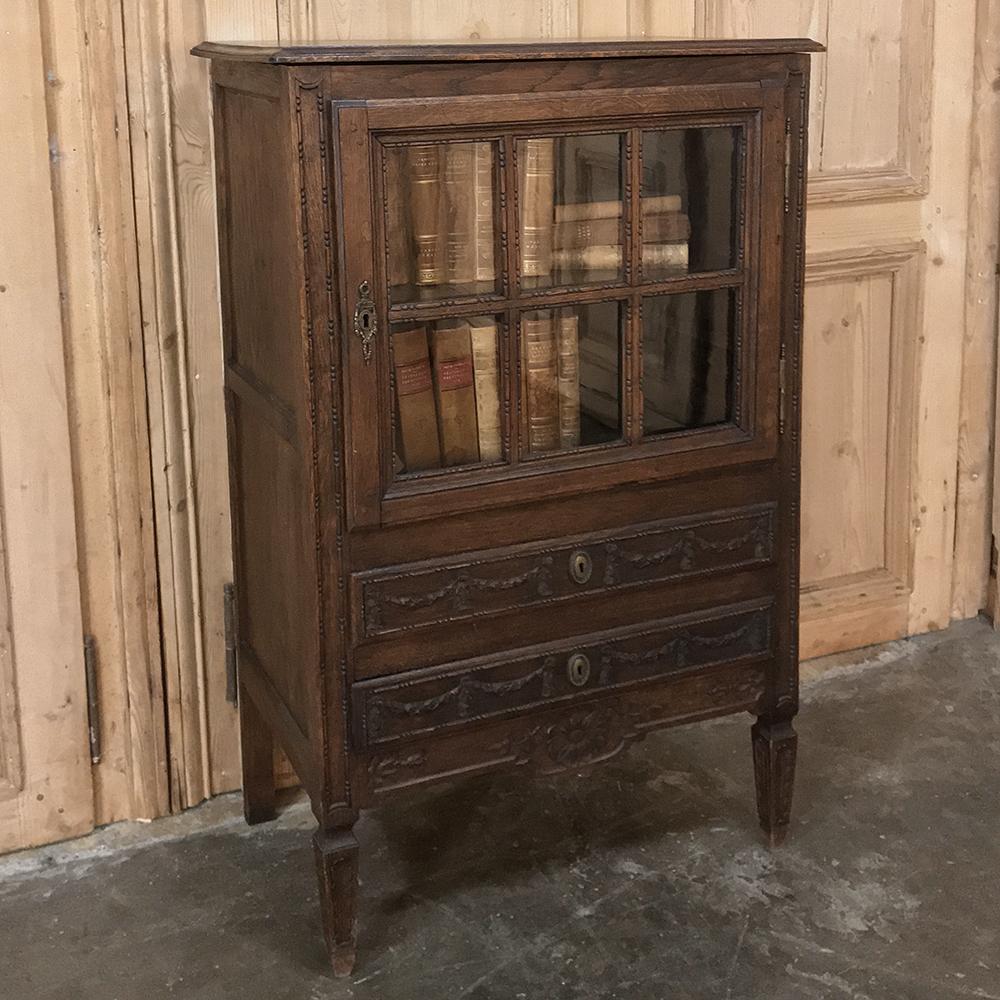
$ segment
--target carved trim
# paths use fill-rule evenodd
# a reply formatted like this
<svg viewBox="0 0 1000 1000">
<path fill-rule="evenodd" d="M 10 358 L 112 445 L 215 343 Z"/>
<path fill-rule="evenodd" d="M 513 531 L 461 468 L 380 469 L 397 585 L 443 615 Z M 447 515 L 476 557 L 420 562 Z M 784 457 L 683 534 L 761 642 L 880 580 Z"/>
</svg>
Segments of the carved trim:
<svg viewBox="0 0 1000 1000">
<path fill-rule="evenodd" d="M 372 755 L 368 760 L 367 769 L 370 783 L 373 789 L 378 789 L 390 784 L 401 774 L 418 770 L 426 761 L 427 756 L 425 751 L 419 749 L 415 750 L 392 752 Z"/>
<path fill-rule="evenodd" d="M 487 617 L 522 608 L 542 606 L 572 599 L 705 573 L 725 572 L 772 561 L 774 552 L 774 507 L 767 505 L 709 515 L 696 521 L 686 517 L 654 523 L 628 533 L 579 536 L 560 541 L 559 546 L 524 546 L 502 557 L 486 551 L 461 561 L 417 563 L 395 572 L 373 571 L 358 575 L 362 604 L 363 632 L 366 637 L 402 633 L 459 620 Z M 607 564 L 599 578 L 595 573 L 594 584 L 559 594 L 553 592 L 552 569 L 555 557 L 590 547 L 603 550 Z M 535 592 L 524 601 L 473 611 L 468 598 L 475 592 L 511 591 L 533 581 Z M 446 602 L 449 610 L 427 622 L 385 626 L 384 611 L 387 606 L 407 609 L 426 608 Z M 458 576 L 427 592 L 394 596 L 385 592 L 385 585 L 398 581 L 412 581 L 454 572 Z M 664 564 L 678 554 L 682 557 L 678 569 L 652 579 L 619 580 L 623 565 L 641 569 Z M 506 562 L 535 557 L 541 561 L 531 569 L 499 578 L 475 576 L 476 569 L 492 570 Z M 736 552 L 753 542 L 752 556 L 698 569 L 698 553 Z M 623 547 L 627 542 L 681 533 L 655 553 L 629 554 Z M 707 528 L 750 521 L 749 529 L 734 538 L 714 540 L 700 534 Z"/>
</svg>

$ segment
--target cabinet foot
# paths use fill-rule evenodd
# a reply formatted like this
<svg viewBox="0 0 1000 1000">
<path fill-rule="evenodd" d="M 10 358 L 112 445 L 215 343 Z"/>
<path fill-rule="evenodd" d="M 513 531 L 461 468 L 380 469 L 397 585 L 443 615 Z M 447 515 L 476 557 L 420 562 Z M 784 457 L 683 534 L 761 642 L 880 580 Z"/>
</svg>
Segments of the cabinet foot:
<svg viewBox="0 0 1000 1000">
<path fill-rule="evenodd" d="M 247 824 L 254 825 L 272 820 L 276 813 L 275 799 L 274 744 L 272 732 L 242 683 L 239 684 L 239 714 L 240 718 L 244 813 Z"/>
<path fill-rule="evenodd" d="M 759 719 L 752 728 L 752 741 L 758 815 L 761 825 L 772 847 L 780 846 L 784 842 L 789 827 L 794 781 L 797 745 L 797 735 L 789 721 L 772 723 Z"/>
<path fill-rule="evenodd" d="M 323 928 L 334 976 L 348 976 L 354 967 L 356 952 L 358 892 L 358 841 L 350 830 L 327 834 L 318 830 L 314 837 L 314 845 L 318 876 Z"/>
</svg>

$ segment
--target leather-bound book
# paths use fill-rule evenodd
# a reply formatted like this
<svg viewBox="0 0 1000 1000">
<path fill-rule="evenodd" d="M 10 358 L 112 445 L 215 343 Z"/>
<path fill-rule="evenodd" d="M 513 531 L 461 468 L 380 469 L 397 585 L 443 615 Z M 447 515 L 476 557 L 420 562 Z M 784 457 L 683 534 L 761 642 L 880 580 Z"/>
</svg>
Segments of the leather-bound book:
<svg viewBox="0 0 1000 1000">
<path fill-rule="evenodd" d="M 494 200 L 493 194 L 494 184 L 494 147 L 492 142 L 481 142 L 474 145 L 474 172 L 475 200 L 473 224 L 473 242 L 476 260 L 475 271 L 475 280 L 482 282 L 494 282 L 496 275 L 495 255 Z"/>
<path fill-rule="evenodd" d="M 564 309 L 558 316 L 557 362 L 558 366 L 557 376 L 559 407 L 559 424 L 560 448 L 567 449 L 578 447 L 580 443 L 579 326 L 578 314 Z"/>
<path fill-rule="evenodd" d="M 400 439 L 405 470 L 411 472 L 441 467 L 441 453 L 439 441 L 437 409 L 433 386 L 427 335 L 425 327 L 418 326 L 392 334 L 392 349 L 396 392 L 398 403 Z"/>
<path fill-rule="evenodd" d="M 495 321 L 487 319 L 471 319 L 470 331 L 474 376 L 480 459 L 484 464 L 499 461 L 502 453 L 497 344 L 497 326 Z"/>
<path fill-rule="evenodd" d="M 616 270 L 621 267 L 623 256 L 623 247 L 619 245 L 595 245 L 571 249 L 560 249 L 553 252 L 553 262 L 556 267 L 564 269 L 599 270 Z M 647 267 L 687 271 L 689 257 L 688 243 L 643 244 L 643 264 Z"/>
<path fill-rule="evenodd" d="M 574 249 L 600 245 L 620 245 L 623 240 L 620 215 L 603 219 L 564 221 L 556 224 L 554 234 L 554 246 L 558 249 Z M 671 212 L 644 216 L 642 227 L 643 240 L 647 243 L 670 243 L 687 241 L 690 237 L 690 222 L 686 214 L 679 212 Z"/>
<path fill-rule="evenodd" d="M 444 466 L 475 464 L 479 461 L 478 428 L 470 331 L 468 323 L 463 321 L 442 321 L 434 326 L 430 335 L 441 449 Z"/>
<path fill-rule="evenodd" d="M 527 436 L 529 452 L 536 453 L 558 450 L 560 443 L 558 378 L 557 343 L 552 310 L 542 310 L 530 317 L 522 317 L 522 331 L 525 360 L 525 390 L 527 417 Z"/>
<path fill-rule="evenodd" d="M 555 206 L 554 217 L 556 223 L 586 220 L 612 219 L 620 217 L 622 213 L 622 202 L 617 200 L 560 204 Z M 681 196 L 669 195 L 667 196 L 645 197 L 641 201 L 644 217 L 672 212 L 680 213 L 683 209 Z"/>
<path fill-rule="evenodd" d="M 524 139 L 519 152 L 520 228 L 521 264 L 522 274 L 526 276 L 547 276 L 552 270 L 553 225 L 555 178 L 554 173 L 554 139 Z"/>
<path fill-rule="evenodd" d="M 466 284 L 475 280 L 476 266 L 475 226 L 476 204 L 474 144 L 468 142 L 449 143 L 444 146 L 444 155 L 445 281 L 451 284 Z"/>
<path fill-rule="evenodd" d="M 443 153 L 441 144 L 410 146 L 407 151 L 407 167 L 409 175 L 411 229 L 416 259 L 415 280 L 418 285 L 434 285 L 442 283 L 445 276 L 445 240 L 442 232 L 443 224 L 442 201 Z"/>
<path fill-rule="evenodd" d="M 387 208 L 386 221 L 389 264 L 389 281 L 391 288 L 400 288 L 413 282 L 413 253 L 409 244 L 409 227 L 407 217 L 407 207 L 410 197 L 405 151 L 397 148 L 386 151 L 386 196 Z"/>
</svg>

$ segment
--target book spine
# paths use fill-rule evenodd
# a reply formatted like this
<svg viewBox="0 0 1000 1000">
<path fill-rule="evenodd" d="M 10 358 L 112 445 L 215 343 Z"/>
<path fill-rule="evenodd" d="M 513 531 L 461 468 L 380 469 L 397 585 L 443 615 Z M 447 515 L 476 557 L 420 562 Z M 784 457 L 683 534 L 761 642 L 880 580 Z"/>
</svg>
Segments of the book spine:
<svg viewBox="0 0 1000 1000">
<path fill-rule="evenodd" d="M 563 204 L 555 206 L 554 217 L 556 222 L 571 222 L 583 220 L 595 220 L 619 218 L 623 211 L 621 200 L 609 201 L 587 202 Z M 681 196 L 670 195 L 643 198 L 641 203 L 644 216 L 674 212 L 681 213 L 683 208 Z"/>
<path fill-rule="evenodd" d="M 547 276 L 552 270 L 552 251 L 554 196 L 554 139 L 529 139 L 524 141 L 519 165 L 520 183 L 520 233 L 522 273 L 526 276 Z"/>
<path fill-rule="evenodd" d="M 621 244 L 623 240 L 620 216 L 606 219 L 582 220 L 557 223 L 554 234 L 554 244 L 557 249 L 578 249 L 593 245 L 608 245 Z M 685 214 L 678 212 L 643 217 L 643 239 L 647 243 L 681 242 L 690 239 L 690 222 Z"/>
<path fill-rule="evenodd" d="M 393 288 L 409 285 L 413 280 L 412 267 L 413 255 L 407 241 L 408 228 L 406 218 L 406 207 L 408 202 L 407 173 L 404 151 L 398 148 L 386 151 L 386 220 L 389 261 L 389 284 Z"/>
<path fill-rule="evenodd" d="M 494 172 L 493 168 L 494 152 L 493 142 L 480 142 L 475 145 L 475 165 L 474 170 L 475 200 L 473 226 L 473 242 L 475 249 L 475 280 L 481 282 L 493 282 L 496 276 L 495 259 L 494 202 Z"/>
<path fill-rule="evenodd" d="M 415 249 L 416 269 L 415 280 L 418 285 L 432 285 L 442 283 L 445 275 L 445 251 L 441 225 L 442 147 L 438 144 L 409 147 L 407 157 L 410 185 L 411 230 Z"/>
<path fill-rule="evenodd" d="M 406 471 L 417 471 L 441 466 L 437 411 L 433 387 L 427 334 L 423 325 L 395 333 L 392 338 L 392 348 L 399 421 L 399 438 Z"/>
<path fill-rule="evenodd" d="M 493 321 L 473 320 L 470 324 L 471 345 L 474 373 L 480 459 L 484 464 L 499 461 L 502 453 L 497 346 L 497 327 Z"/>
<path fill-rule="evenodd" d="M 434 384 L 437 402 L 442 457 L 444 466 L 475 464 L 479 461 L 478 430 L 470 331 L 467 323 L 437 324 L 431 336 L 434 373 Z"/>
<path fill-rule="evenodd" d="M 559 449 L 560 439 L 559 424 L 558 369 L 556 339 L 551 311 L 543 311 L 534 318 L 522 320 L 526 378 L 527 426 L 528 449 L 532 454 Z"/>
<path fill-rule="evenodd" d="M 603 270 L 614 270 L 621 266 L 623 255 L 623 247 L 614 245 L 590 246 L 573 249 L 561 249 L 553 252 L 553 262 L 556 267 L 568 269 Z M 643 244 L 643 262 L 645 266 L 660 267 L 670 267 L 686 270 L 688 265 L 688 243 L 671 244 Z"/>
<path fill-rule="evenodd" d="M 565 449 L 578 447 L 580 443 L 580 408 L 578 315 L 566 312 L 560 316 L 558 330 L 558 383 L 560 448 Z"/>
<path fill-rule="evenodd" d="M 474 226 L 476 207 L 474 143 L 447 143 L 444 148 L 445 280 L 449 283 L 469 283 L 475 280 L 476 265 L 474 240 Z"/>
</svg>

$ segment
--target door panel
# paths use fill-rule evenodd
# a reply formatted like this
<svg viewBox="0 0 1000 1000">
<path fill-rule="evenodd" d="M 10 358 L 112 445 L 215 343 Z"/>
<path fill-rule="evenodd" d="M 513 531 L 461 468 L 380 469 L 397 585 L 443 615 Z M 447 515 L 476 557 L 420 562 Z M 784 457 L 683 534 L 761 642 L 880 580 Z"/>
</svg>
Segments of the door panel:
<svg viewBox="0 0 1000 1000">
<path fill-rule="evenodd" d="M 17 196 L 0 199 L 0 273 L 6 277 L 0 304 L 0 697 L 0 852 L 84 833 L 93 827 L 93 805 L 82 650 L 82 632 L 58 276 L 38 13 L 31 5 L 18 4 L 8 13 L 10 37 L 21 41 L 8 47 L 0 63 L 0 91 L 23 96 L 4 123 L 12 141 L 5 144 L 6 168 L 17 181 Z"/>
<path fill-rule="evenodd" d="M 600 92 L 582 107 L 562 95 L 530 95 L 522 101 L 377 101 L 333 107 L 339 181 L 344 190 L 343 261 L 349 414 L 355 446 L 348 460 L 354 525 L 375 525 L 518 502 L 536 492 L 539 474 L 552 494 L 563 494 L 773 458 L 777 441 L 779 295 L 769 287 L 759 295 L 754 276 L 778 265 L 779 243 L 760 244 L 758 233 L 783 227 L 783 190 L 760 184 L 760 164 L 784 158 L 785 127 L 781 88 L 740 84 L 650 89 L 603 103 Z M 507 121 L 498 133 L 493 113 Z"/>
</svg>

